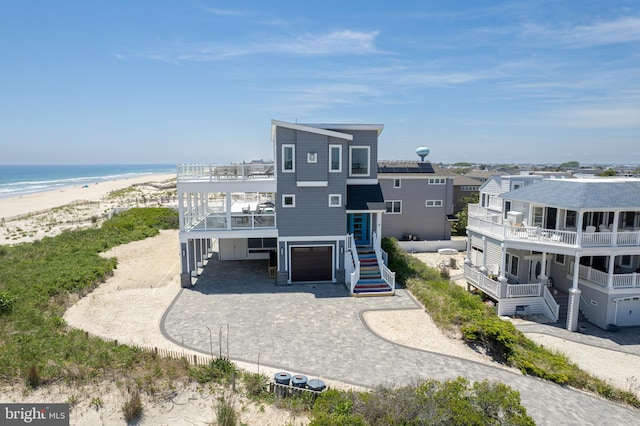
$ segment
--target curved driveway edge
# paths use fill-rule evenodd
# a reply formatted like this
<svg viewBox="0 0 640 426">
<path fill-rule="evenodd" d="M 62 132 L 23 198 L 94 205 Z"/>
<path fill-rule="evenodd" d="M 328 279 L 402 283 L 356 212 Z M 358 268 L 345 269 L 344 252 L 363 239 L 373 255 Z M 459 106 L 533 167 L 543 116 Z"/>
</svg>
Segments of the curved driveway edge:
<svg viewBox="0 0 640 426">
<path fill-rule="evenodd" d="M 163 334 L 170 340 L 186 348 L 209 354 L 212 346 L 216 355 L 221 342 L 223 355 L 235 360 L 264 365 L 288 371 L 303 373 L 310 377 L 319 377 L 370 388 L 380 384 L 404 385 L 428 378 L 443 380 L 463 376 L 473 381 L 494 380 L 507 384 L 520 392 L 522 403 L 537 424 L 615 424 L 640 425 L 640 413 L 600 398 L 538 379 L 470 361 L 395 344 L 371 332 L 361 319 L 361 312 L 373 310 L 407 309 L 420 307 L 407 291 L 399 289 L 394 297 L 350 297 L 344 285 L 322 283 L 285 286 L 276 286 L 273 280 L 268 279 L 264 262 L 242 261 L 210 261 L 194 287 L 181 290 L 163 316 L 161 327 Z M 221 330 L 222 342 L 218 337 Z"/>
</svg>

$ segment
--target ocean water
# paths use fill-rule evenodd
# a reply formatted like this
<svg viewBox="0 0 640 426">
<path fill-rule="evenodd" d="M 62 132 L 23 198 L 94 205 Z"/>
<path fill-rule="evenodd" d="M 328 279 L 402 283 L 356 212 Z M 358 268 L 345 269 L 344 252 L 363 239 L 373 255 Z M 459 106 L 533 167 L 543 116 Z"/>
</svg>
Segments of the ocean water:
<svg viewBox="0 0 640 426">
<path fill-rule="evenodd" d="M 0 165 L 0 198 L 8 198 L 33 193 L 59 189 L 64 187 L 88 185 L 115 179 L 130 178 L 150 174 L 176 173 L 176 164 L 141 165 L 127 164 L 125 165 Z"/>
</svg>

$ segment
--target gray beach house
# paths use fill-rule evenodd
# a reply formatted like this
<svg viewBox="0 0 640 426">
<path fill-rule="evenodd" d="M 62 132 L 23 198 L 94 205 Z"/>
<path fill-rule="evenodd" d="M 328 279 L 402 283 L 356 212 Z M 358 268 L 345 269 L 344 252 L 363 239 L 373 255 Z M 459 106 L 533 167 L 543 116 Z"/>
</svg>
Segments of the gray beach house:
<svg viewBox="0 0 640 426">
<path fill-rule="evenodd" d="M 189 286 L 215 243 L 221 260 L 268 259 L 270 275 L 280 284 L 300 282 L 325 281 L 345 284 L 352 294 L 395 294 L 395 275 L 385 265 L 386 254 L 381 249 L 380 240 L 383 233 L 383 215 L 387 209 L 378 178 L 378 138 L 383 129 L 381 124 L 299 124 L 273 120 L 271 126 L 271 137 L 275 161 L 224 165 L 204 164 L 178 165 L 177 184 L 179 200 L 182 286 Z"/>
</svg>

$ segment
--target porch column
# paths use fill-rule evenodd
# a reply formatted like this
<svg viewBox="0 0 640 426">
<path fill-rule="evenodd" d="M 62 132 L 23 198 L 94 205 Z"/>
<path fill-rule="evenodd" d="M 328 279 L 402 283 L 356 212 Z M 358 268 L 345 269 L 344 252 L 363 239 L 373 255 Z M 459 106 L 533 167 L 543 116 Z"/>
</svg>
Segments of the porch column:
<svg viewBox="0 0 640 426">
<path fill-rule="evenodd" d="M 180 273 L 181 287 L 183 288 L 187 288 L 191 286 L 191 276 L 188 269 L 188 262 L 187 251 L 188 243 L 180 243 L 181 267 L 181 275 Z"/>
<path fill-rule="evenodd" d="M 578 210 L 576 232 L 577 232 L 576 239 L 576 245 L 581 246 L 582 232 L 584 217 L 584 212 Z"/>
<path fill-rule="evenodd" d="M 566 329 L 570 331 L 577 331 L 577 321 L 578 317 L 580 296 L 581 292 L 578 287 L 578 283 L 580 260 L 580 256 L 578 251 L 576 251 L 575 255 L 572 285 L 568 292 L 569 293 L 567 317 Z"/>
<path fill-rule="evenodd" d="M 195 250 L 196 268 L 201 268 L 203 265 L 202 261 L 203 257 L 202 248 L 202 240 L 198 239 L 194 240 L 195 248 Z M 196 269 L 198 273 L 198 274 L 201 272 Z"/>
<path fill-rule="evenodd" d="M 226 192 L 225 194 L 226 198 L 225 200 L 226 220 L 227 224 L 226 228 L 227 230 L 231 230 L 232 229 L 231 216 L 231 207 L 232 201 L 231 192 Z"/>
<path fill-rule="evenodd" d="M 566 326 L 567 330 L 574 332 L 577 330 L 578 322 L 579 310 L 579 306 L 581 294 L 581 290 L 577 288 L 570 288 L 569 292 L 567 322 Z"/>
<path fill-rule="evenodd" d="M 542 285 L 547 285 L 548 281 L 548 276 L 546 275 L 547 261 L 547 252 L 543 250 L 542 255 L 542 264 L 541 275 L 537 277 L 541 280 Z"/>
<path fill-rule="evenodd" d="M 179 217 L 179 230 L 184 232 L 185 228 L 185 219 L 184 215 L 185 215 L 184 194 L 178 194 L 178 200 L 177 198 L 178 203 Z"/>
<path fill-rule="evenodd" d="M 487 258 L 487 241 L 485 236 L 482 237 L 483 243 L 483 259 L 482 266 L 486 272 L 487 268 L 486 264 Z"/>
<path fill-rule="evenodd" d="M 613 278 L 615 270 L 615 257 L 612 253 L 609 257 L 609 261 L 607 279 L 607 287 L 609 288 L 613 288 Z"/>
<path fill-rule="evenodd" d="M 192 276 L 194 276 L 197 275 L 195 259 L 194 240 L 190 239 L 187 244 L 188 267 L 188 269 Z M 194 271 L 196 274 L 194 275 Z"/>
<path fill-rule="evenodd" d="M 499 284 L 498 292 L 498 296 L 502 299 L 507 297 L 508 281 L 505 275 L 506 265 L 506 249 L 504 243 L 501 243 L 501 257 L 500 272 L 497 280 Z"/>
<path fill-rule="evenodd" d="M 615 248 L 616 247 L 618 246 L 617 241 L 619 218 L 620 211 L 616 211 L 614 212 L 613 225 L 611 230 L 612 232 L 612 244 Z"/>
</svg>

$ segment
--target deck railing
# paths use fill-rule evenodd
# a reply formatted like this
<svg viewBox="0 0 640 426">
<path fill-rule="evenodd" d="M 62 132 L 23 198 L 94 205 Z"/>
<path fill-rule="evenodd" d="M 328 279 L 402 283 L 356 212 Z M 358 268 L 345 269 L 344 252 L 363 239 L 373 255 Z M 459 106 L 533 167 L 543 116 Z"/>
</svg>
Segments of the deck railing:
<svg viewBox="0 0 640 426">
<path fill-rule="evenodd" d="M 500 298 L 500 283 L 491 279 L 486 276 L 479 270 L 469 265 L 465 265 L 463 275 L 465 279 L 469 282 L 475 287 L 481 290 L 491 296 L 498 299 Z"/>
<path fill-rule="evenodd" d="M 579 265 L 578 272 L 578 277 L 583 280 L 605 288 L 609 287 L 609 274 L 586 265 Z M 611 288 L 617 289 L 628 288 L 640 288 L 640 273 L 633 272 L 631 273 L 617 274 L 615 273 L 611 275 Z M 571 274 L 575 269 L 575 262 L 572 261 L 571 266 Z"/>
<path fill-rule="evenodd" d="M 505 224 L 500 215 L 482 213 L 482 208 L 476 208 L 477 214 L 471 214 L 471 208 L 468 220 L 468 227 L 483 233 L 493 235 L 504 240 L 525 241 L 536 243 L 577 246 L 579 242 L 581 247 L 639 246 L 640 246 L 640 231 L 634 231 L 626 230 L 618 232 L 581 232 L 525 226 L 516 226 Z"/>
<path fill-rule="evenodd" d="M 541 283 L 529 283 L 525 284 L 507 284 L 507 297 L 511 298 L 516 297 L 533 297 L 540 296 Z"/>
<path fill-rule="evenodd" d="M 543 291 L 543 297 L 552 314 L 554 315 L 554 320 L 557 321 L 559 317 L 559 313 L 560 307 L 546 286 L 544 286 Z"/>
<path fill-rule="evenodd" d="M 211 182 L 216 181 L 241 180 L 274 179 L 274 163 L 253 163 L 251 164 L 228 164 L 224 165 L 214 164 L 183 164 L 177 166 L 177 182 L 192 181 L 207 181 Z"/>
<path fill-rule="evenodd" d="M 185 231 L 210 231 L 260 229 L 276 229 L 276 213 L 234 213 L 228 215 L 224 212 L 220 213 L 209 213 L 205 215 L 184 215 Z"/>
<path fill-rule="evenodd" d="M 354 236 L 351 233 L 349 236 L 350 243 L 348 245 L 352 254 L 354 258 L 354 269 L 350 276 L 350 293 L 354 294 L 357 283 L 360 277 L 360 263 L 358 258 L 356 245 Z"/>
</svg>

